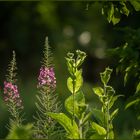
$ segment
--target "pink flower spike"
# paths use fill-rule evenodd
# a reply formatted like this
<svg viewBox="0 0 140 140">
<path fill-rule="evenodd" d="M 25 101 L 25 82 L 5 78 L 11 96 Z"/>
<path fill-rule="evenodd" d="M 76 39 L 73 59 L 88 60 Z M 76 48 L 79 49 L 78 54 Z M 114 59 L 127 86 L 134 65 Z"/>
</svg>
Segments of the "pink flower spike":
<svg viewBox="0 0 140 140">
<path fill-rule="evenodd" d="M 49 90 L 55 90 L 56 86 L 56 80 L 54 70 L 52 67 L 48 68 L 43 66 L 40 68 L 40 71 L 38 79 L 38 87 L 46 86 L 48 89 Z"/>
<path fill-rule="evenodd" d="M 19 93 L 17 85 L 15 85 L 9 82 L 4 81 L 4 100 L 8 105 L 8 101 L 10 101 L 10 100 L 16 103 L 17 107 L 18 106 L 20 105 L 21 107 L 21 102 Z"/>
</svg>

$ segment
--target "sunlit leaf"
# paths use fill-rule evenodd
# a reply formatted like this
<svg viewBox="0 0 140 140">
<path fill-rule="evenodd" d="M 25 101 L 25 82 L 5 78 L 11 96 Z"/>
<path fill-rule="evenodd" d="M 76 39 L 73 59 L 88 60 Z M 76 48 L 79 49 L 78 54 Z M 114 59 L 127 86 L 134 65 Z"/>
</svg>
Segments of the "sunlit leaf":
<svg viewBox="0 0 140 140">
<path fill-rule="evenodd" d="M 100 97 L 100 96 L 104 96 L 103 95 L 104 90 L 100 87 L 94 87 L 93 90 L 96 95 Z"/>
<path fill-rule="evenodd" d="M 70 76 L 67 81 L 67 86 L 71 93 L 76 93 L 81 87 L 83 83 L 82 72 L 82 70 L 77 70 L 75 75 L 75 79 L 72 79 Z"/>
<path fill-rule="evenodd" d="M 108 16 L 107 17 L 108 22 L 110 23 L 114 14 L 114 7 L 113 3 L 110 3 L 110 6 L 107 13 Z"/>
<path fill-rule="evenodd" d="M 105 128 L 104 128 L 98 124 L 94 122 L 92 122 L 91 125 L 92 129 L 96 131 L 99 135 L 106 135 L 106 131 Z"/>
<path fill-rule="evenodd" d="M 97 134 L 98 133 L 96 133 L 92 135 L 91 134 L 90 139 L 96 140 L 101 139 L 101 140 L 104 139 L 105 136 Z"/>
<path fill-rule="evenodd" d="M 110 80 L 110 76 L 112 72 L 112 68 L 111 70 L 108 66 L 108 69 L 107 67 L 103 73 L 100 73 L 102 83 L 105 85 L 107 85 L 108 81 Z"/>
<path fill-rule="evenodd" d="M 136 95 L 140 90 L 140 82 L 139 82 L 136 88 L 136 93 L 135 91 Z"/>
<path fill-rule="evenodd" d="M 133 6 L 136 11 L 140 11 L 140 1 L 136 0 L 131 0 L 130 2 Z"/>
<path fill-rule="evenodd" d="M 54 119 L 63 126 L 67 133 L 67 137 L 71 139 L 79 139 L 78 127 L 75 121 L 73 121 L 67 116 L 63 113 L 50 113 L 52 112 L 48 113 L 49 116 Z"/>
<path fill-rule="evenodd" d="M 82 115 L 85 111 L 86 107 L 84 94 L 81 92 L 77 92 L 74 96 L 74 102 L 73 101 L 73 95 L 69 96 L 65 101 L 65 107 L 67 111 L 71 114 L 73 114 L 73 111 L 75 115 L 75 116 L 80 119 L 82 116 Z M 73 104 L 74 104 L 74 108 L 73 108 Z M 74 111 L 72 110 L 74 109 Z"/>
<path fill-rule="evenodd" d="M 126 2 L 122 2 L 122 0 L 120 3 L 122 7 L 120 11 L 121 13 L 127 16 L 128 16 L 130 12 L 125 3 Z"/>
<path fill-rule="evenodd" d="M 134 130 L 133 133 L 134 138 L 139 139 L 140 139 L 140 130 Z"/>
<path fill-rule="evenodd" d="M 7 139 L 31 139 L 32 137 L 32 126 L 34 125 L 30 124 L 26 124 L 28 125 L 16 126 L 14 124 L 10 130 L 10 133 L 8 134 Z"/>
<path fill-rule="evenodd" d="M 134 100 L 129 102 L 125 107 L 125 109 L 126 109 L 132 106 L 133 105 L 138 104 L 136 103 L 140 102 L 140 99 L 136 99 Z"/>
<path fill-rule="evenodd" d="M 112 97 L 111 96 L 110 105 L 109 103 L 109 108 L 111 108 L 114 104 L 117 99 L 122 96 L 124 95 L 117 95 Z"/>
<path fill-rule="evenodd" d="M 113 120 L 118 113 L 119 109 L 118 108 L 114 110 L 111 114 L 111 120 Z"/>
</svg>

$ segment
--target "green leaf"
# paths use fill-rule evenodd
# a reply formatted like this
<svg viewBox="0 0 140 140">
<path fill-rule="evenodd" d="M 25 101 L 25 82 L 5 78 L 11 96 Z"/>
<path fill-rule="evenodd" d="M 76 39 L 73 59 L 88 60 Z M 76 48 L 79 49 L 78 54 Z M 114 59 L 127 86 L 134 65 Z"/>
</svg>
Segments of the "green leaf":
<svg viewBox="0 0 140 140">
<path fill-rule="evenodd" d="M 113 105 L 114 105 L 115 101 L 120 97 L 124 95 L 115 95 L 117 96 L 112 96 L 110 100 L 109 107 L 110 110 Z"/>
<path fill-rule="evenodd" d="M 75 92 L 77 92 L 81 87 L 83 83 L 82 72 L 82 70 L 77 70 L 75 75 L 76 77 L 76 81 Z"/>
<path fill-rule="evenodd" d="M 82 72 L 82 70 L 77 70 L 75 74 L 75 79 L 72 79 L 70 76 L 67 81 L 67 86 L 71 93 L 75 93 L 80 90 L 81 87 L 83 83 Z"/>
<path fill-rule="evenodd" d="M 76 50 L 77 56 L 76 63 L 76 67 L 79 67 L 84 61 L 86 57 L 86 53 L 82 51 L 78 50 Z"/>
<path fill-rule="evenodd" d="M 111 120 L 113 120 L 118 113 L 119 109 L 118 108 L 114 110 L 111 114 Z"/>
<path fill-rule="evenodd" d="M 121 13 L 127 16 L 128 16 L 130 12 L 125 3 L 126 2 L 122 2 L 122 0 L 120 3 L 122 7 L 120 11 Z"/>
<path fill-rule="evenodd" d="M 94 87 L 93 90 L 96 95 L 100 97 L 101 96 L 103 96 L 104 90 L 100 87 Z"/>
<path fill-rule="evenodd" d="M 115 89 L 114 91 L 113 87 L 109 86 L 105 86 L 106 90 L 106 91 L 108 94 L 109 95 L 114 95 L 115 93 Z"/>
<path fill-rule="evenodd" d="M 97 109 L 91 109 L 91 111 L 93 115 L 97 120 L 98 122 L 99 120 L 100 124 L 104 124 L 104 114 L 101 110 Z"/>
<path fill-rule="evenodd" d="M 125 76 L 124 76 L 124 85 L 126 85 L 127 82 L 129 77 L 128 77 L 129 76 L 129 73 L 131 71 L 132 68 L 132 65 L 131 65 L 125 69 Z M 127 45 L 127 44 L 126 44 Z M 127 46 L 126 47 L 127 47 Z"/>
<path fill-rule="evenodd" d="M 92 115 L 92 113 L 90 112 L 87 114 L 86 114 L 84 118 L 83 119 L 82 125 L 83 124 L 85 124 L 89 119 Z"/>
<path fill-rule="evenodd" d="M 67 138 L 74 139 L 79 139 L 78 127 L 75 121 L 71 122 L 73 121 L 63 113 L 53 113 L 49 112 L 51 113 L 47 113 L 50 117 L 54 119 L 63 126 L 67 133 Z"/>
<path fill-rule="evenodd" d="M 140 11 L 140 1 L 136 0 L 131 0 L 130 2 L 133 6 L 136 11 Z"/>
<path fill-rule="evenodd" d="M 110 3 L 110 6 L 107 13 L 108 16 L 107 17 L 108 22 L 110 23 L 114 14 L 114 7 L 113 3 Z"/>
<path fill-rule="evenodd" d="M 100 73 L 102 83 L 105 85 L 107 85 L 107 84 L 110 79 L 111 74 L 112 72 L 112 68 L 111 70 L 108 66 L 103 73 Z"/>
<path fill-rule="evenodd" d="M 132 106 L 133 105 L 138 104 L 136 103 L 140 102 L 140 99 L 136 99 L 134 100 L 129 102 L 125 107 L 125 109 L 126 109 Z"/>
<path fill-rule="evenodd" d="M 134 128 L 133 134 L 134 138 L 138 139 L 139 137 L 140 139 L 140 130 L 135 130 Z"/>
<path fill-rule="evenodd" d="M 109 139 L 114 139 L 114 133 L 112 129 L 109 133 Z"/>
<path fill-rule="evenodd" d="M 77 92 L 74 96 L 74 112 L 75 116 L 79 119 L 81 119 L 82 116 L 86 109 L 85 98 L 83 93 L 81 92 Z M 65 107 L 67 111 L 71 114 L 73 114 L 73 95 L 69 96 L 65 101 Z"/>
<path fill-rule="evenodd" d="M 24 125 L 17 127 L 19 126 L 13 125 L 11 129 L 10 128 L 10 133 L 8 135 L 6 139 L 31 139 L 32 137 L 32 126 L 34 125 L 30 124 L 26 124 L 28 125 Z"/>
<path fill-rule="evenodd" d="M 67 60 L 67 64 L 68 70 L 71 75 L 73 75 L 73 66 L 72 61 L 74 60 L 66 57 L 65 59 Z"/>
<path fill-rule="evenodd" d="M 95 139 L 96 140 L 101 139 L 101 140 L 105 138 L 105 136 L 100 135 L 96 133 L 94 134 L 91 136 L 90 135 L 90 139 Z"/>
<path fill-rule="evenodd" d="M 120 22 L 120 20 L 121 16 L 119 11 L 118 8 L 115 8 L 114 14 L 112 18 L 112 21 L 113 25 L 114 25 Z"/>
<path fill-rule="evenodd" d="M 124 78 L 124 86 L 125 86 L 128 80 L 128 72 L 126 72 Z"/>
<path fill-rule="evenodd" d="M 135 91 L 136 95 L 140 90 L 140 82 L 139 82 L 136 88 L 136 93 Z"/>
<path fill-rule="evenodd" d="M 73 93 L 73 80 L 70 76 L 67 80 L 67 86 L 70 92 Z"/>
<path fill-rule="evenodd" d="M 94 122 L 92 122 L 91 125 L 92 129 L 96 131 L 99 135 L 106 135 L 106 131 L 105 128 L 104 128 L 96 123 Z"/>
</svg>

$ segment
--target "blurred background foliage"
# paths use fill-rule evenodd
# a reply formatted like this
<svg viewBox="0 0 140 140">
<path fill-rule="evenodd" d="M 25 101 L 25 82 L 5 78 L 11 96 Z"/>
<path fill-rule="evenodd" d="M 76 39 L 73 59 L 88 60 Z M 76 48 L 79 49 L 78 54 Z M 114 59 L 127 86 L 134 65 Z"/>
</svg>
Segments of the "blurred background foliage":
<svg viewBox="0 0 140 140">
<path fill-rule="evenodd" d="M 114 69 L 110 84 L 113 86 L 117 94 L 121 94 L 126 95 L 115 104 L 121 109 L 114 123 L 117 138 L 124 138 L 128 139 L 132 138 L 132 132 L 134 128 L 139 128 L 140 124 L 137 120 L 135 106 L 125 111 L 124 107 L 127 101 L 135 92 L 136 87 L 139 82 L 140 74 L 140 64 L 139 60 L 140 54 L 140 25 L 139 21 L 140 17 L 140 5 L 138 1 L 132 2 L 95 2 L 77 2 L 71 1 L 67 2 L 63 1 L 56 1 L 52 2 L 46 1 L 42 1 L 2 2 L 1 0 L 0 5 L 0 83 L 1 87 L 0 108 L 0 137 L 5 138 L 8 132 L 5 126 L 8 122 L 8 116 L 7 109 L 2 99 L 2 90 L 6 72 L 7 66 L 12 56 L 12 50 L 15 50 L 17 55 L 18 71 L 18 84 L 25 108 L 25 115 L 26 119 L 25 122 L 32 122 L 35 111 L 35 105 L 37 90 L 36 86 L 40 65 L 40 61 L 42 57 L 42 52 L 44 45 L 45 37 L 48 36 L 54 57 L 54 61 L 57 80 L 57 93 L 62 101 L 70 94 L 66 86 L 66 82 L 68 75 L 65 58 L 66 53 L 70 51 L 74 52 L 77 49 L 84 50 L 87 54 L 87 58 L 83 66 L 83 75 L 85 82 L 83 88 L 83 90 L 90 105 L 94 107 L 99 107 L 98 98 L 92 93 L 92 87 L 100 84 L 99 79 L 99 73 L 104 71 L 105 67 L 109 66 Z M 125 80 L 125 86 L 123 85 Z"/>
</svg>

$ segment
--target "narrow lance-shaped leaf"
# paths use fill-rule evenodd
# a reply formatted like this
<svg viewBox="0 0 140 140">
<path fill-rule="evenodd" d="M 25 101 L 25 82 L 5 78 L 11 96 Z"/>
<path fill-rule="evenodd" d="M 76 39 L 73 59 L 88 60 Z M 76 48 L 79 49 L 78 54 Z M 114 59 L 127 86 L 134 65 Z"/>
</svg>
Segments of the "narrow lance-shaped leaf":
<svg viewBox="0 0 140 140">
<path fill-rule="evenodd" d="M 128 103 L 125 107 L 125 109 L 129 108 L 129 107 L 138 103 L 139 101 L 140 103 L 140 99 L 138 99 L 140 98 L 136 99 Z"/>
<path fill-rule="evenodd" d="M 114 110 L 111 114 L 111 120 L 113 120 L 117 114 L 119 110 L 118 108 Z"/>
</svg>

